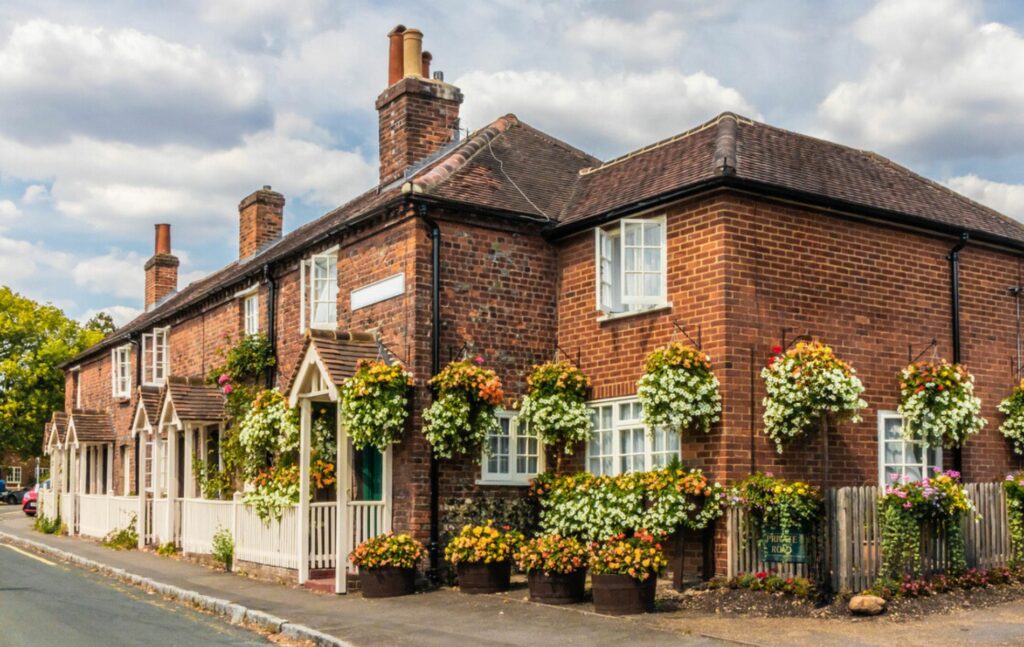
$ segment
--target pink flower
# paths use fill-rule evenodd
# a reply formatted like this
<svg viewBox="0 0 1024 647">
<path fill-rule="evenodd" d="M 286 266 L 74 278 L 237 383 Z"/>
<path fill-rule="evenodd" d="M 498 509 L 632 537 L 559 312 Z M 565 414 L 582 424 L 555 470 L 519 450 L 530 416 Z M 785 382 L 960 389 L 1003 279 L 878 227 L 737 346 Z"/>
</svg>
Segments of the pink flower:
<svg viewBox="0 0 1024 647">
<path fill-rule="evenodd" d="M 474 358 L 474 362 L 478 365 L 482 365 L 484 364 L 484 360 L 483 356 L 479 355 L 478 355 Z"/>
<path fill-rule="evenodd" d="M 231 381 L 231 376 L 225 373 L 219 376 L 217 381 L 219 385 L 223 385 L 226 383 Z"/>
<path fill-rule="evenodd" d="M 227 384 L 223 387 L 223 391 L 224 395 L 228 395 L 233 392 L 233 388 L 231 384 Z"/>
</svg>

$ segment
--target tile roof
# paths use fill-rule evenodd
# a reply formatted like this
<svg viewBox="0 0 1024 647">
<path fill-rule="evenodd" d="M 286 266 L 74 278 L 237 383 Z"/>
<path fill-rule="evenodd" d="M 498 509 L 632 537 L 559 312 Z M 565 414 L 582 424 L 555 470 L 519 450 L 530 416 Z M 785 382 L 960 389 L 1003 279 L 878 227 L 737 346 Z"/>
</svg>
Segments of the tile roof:
<svg viewBox="0 0 1024 647">
<path fill-rule="evenodd" d="M 69 428 L 73 427 L 75 437 L 79 443 L 84 442 L 112 442 L 115 437 L 113 419 L 109 413 L 99 411 L 77 410 L 72 411 L 69 421 Z"/>
<path fill-rule="evenodd" d="M 65 413 L 61 411 L 54 411 L 50 421 L 46 423 L 45 427 L 46 433 L 46 441 L 45 446 L 48 447 L 51 445 L 51 441 L 58 444 L 63 442 L 66 433 L 67 417 Z"/>
<path fill-rule="evenodd" d="M 947 229 L 960 229 L 1018 244 L 1024 244 L 1024 225 L 874 153 L 859 150 L 757 122 L 731 113 L 725 113 L 691 130 L 584 171 L 572 202 L 560 217 L 560 227 L 578 223 L 675 190 L 724 177 L 838 201 L 857 207 L 904 215 Z"/>
<path fill-rule="evenodd" d="M 338 387 L 346 379 L 354 375 L 359 360 L 373 360 L 378 358 L 382 351 L 372 336 L 366 333 L 325 331 L 321 330 L 308 330 L 302 350 L 299 355 L 300 360 L 296 365 L 288 381 L 285 393 L 291 392 L 294 383 L 299 377 L 303 364 L 302 360 L 311 347 L 315 349 L 333 384 Z"/>
<path fill-rule="evenodd" d="M 220 421 L 228 419 L 225 409 L 225 399 L 220 388 L 216 385 L 205 383 L 201 378 L 190 378 L 170 376 L 164 388 L 162 400 L 165 404 L 169 400 L 173 407 L 178 419 L 183 422 L 188 421 Z"/>
<path fill-rule="evenodd" d="M 151 386 L 140 386 L 138 389 L 139 397 L 138 406 L 143 407 L 149 423 L 153 426 L 157 421 L 159 416 L 162 392 L 161 387 Z"/>
</svg>

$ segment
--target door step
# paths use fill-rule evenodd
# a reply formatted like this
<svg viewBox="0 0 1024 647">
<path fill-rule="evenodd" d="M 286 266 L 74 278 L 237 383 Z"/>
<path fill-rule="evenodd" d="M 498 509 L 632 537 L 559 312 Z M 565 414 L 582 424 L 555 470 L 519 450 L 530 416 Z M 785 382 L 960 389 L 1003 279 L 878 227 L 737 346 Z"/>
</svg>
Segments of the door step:
<svg viewBox="0 0 1024 647">
<path fill-rule="evenodd" d="M 335 593 L 335 569 L 311 569 L 309 578 L 303 585 L 305 588 L 319 592 L 330 593 Z M 349 592 L 353 592 L 359 590 L 359 579 L 357 574 L 346 573 L 347 587 Z"/>
</svg>

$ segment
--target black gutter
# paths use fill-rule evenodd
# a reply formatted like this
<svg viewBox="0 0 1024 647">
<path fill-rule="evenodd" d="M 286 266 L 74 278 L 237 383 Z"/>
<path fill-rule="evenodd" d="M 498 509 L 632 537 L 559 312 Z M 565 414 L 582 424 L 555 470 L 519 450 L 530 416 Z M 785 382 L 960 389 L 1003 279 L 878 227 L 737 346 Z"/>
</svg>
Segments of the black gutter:
<svg viewBox="0 0 1024 647">
<path fill-rule="evenodd" d="M 268 283 L 267 306 L 267 338 L 275 361 L 273 366 L 268 371 L 266 377 L 266 388 L 272 389 L 276 380 L 277 370 L 276 327 L 276 299 L 277 285 L 271 271 L 271 265 L 268 263 L 263 265 L 263 279 Z"/>
<path fill-rule="evenodd" d="M 417 204 L 417 212 L 428 226 L 431 240 L 431 318 L 431 378 L 440 372 L 441 335 L 440 290 L 440 261 L 441 233 L 439 225 L 428 217 L 426 204 Z M 440 519 L 439 510 L 440 464 L 432 449 L 430 453 L 429 475 L 430 489 L 429 511 L 430 516 L 429 565 L 428 577 L 435 585 L 439 580 L 440 552 L 439 542 Z M 436 393 L 432 391 L 432 399 L 436 397 Z"/>
<path fill-rule="evenodd" d="M 964 249 L 970 237 L 967 232 L 962 232 L 960 238 L 947 256 L 950 266 L 951 313 L 952 348 L 953 362 L 958 364 L 962 361 L 960 309 L 959 253 Z M 962 446 L 958 446 L 953 451 L 954 469 L 962 474 L 963 466 Z"/>
</svg>

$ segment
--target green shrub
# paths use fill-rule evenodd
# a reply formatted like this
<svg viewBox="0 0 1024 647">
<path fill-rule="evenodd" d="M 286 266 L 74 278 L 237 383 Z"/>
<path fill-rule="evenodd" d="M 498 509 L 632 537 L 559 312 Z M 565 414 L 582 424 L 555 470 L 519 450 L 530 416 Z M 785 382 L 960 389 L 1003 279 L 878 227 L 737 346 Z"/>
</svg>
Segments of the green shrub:
<svg viewBox="0 0 1024 647">
<path fill-rule="evenodd" d="M 178 551 L 177 547 L 174 542 L 167 542 L 159 545 L 156 550 L 156 553 L 161 556 L 171 556 L 175 555 Z"/>
<path fill-rule="evenodd" d="M 115 529 L 106 535 L 102 541 L 103 545 L 116 550 L 130 550 L 136 548 L 138 544 L 138 535 L 136 529 L 136 516 L 132 515 L 130 523 L 127 527 L 119 529 Z"/>
<path fill-rule="evenodd" d="M 212 553 L 213 559 L 224 566 L 225 570 L 230 571 L 232 567 L 234 550 L 234 542 L 230 530 L 223 528 L 219 528 L 212 537 Z"/>
<path fill-rule="evenodd" d="M 35 530 L 44 534 L 60 534 L 63 527 L 60 517 L 58 516 L 52 518 L 41 515 L 38 515 L 35 520 L 34 525 Z"/>
</svg>

